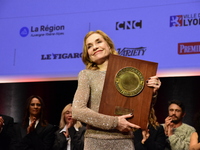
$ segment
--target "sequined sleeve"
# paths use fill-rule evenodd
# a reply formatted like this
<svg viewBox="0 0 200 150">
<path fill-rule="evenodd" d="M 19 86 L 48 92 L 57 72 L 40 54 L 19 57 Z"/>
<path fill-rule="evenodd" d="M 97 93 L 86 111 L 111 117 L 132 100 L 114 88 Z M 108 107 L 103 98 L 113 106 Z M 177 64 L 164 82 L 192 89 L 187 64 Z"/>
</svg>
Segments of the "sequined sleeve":
<svg viewBox="0 0 200 150">
<path fill-rule="evenodd" d="M 80 72 L 78 78 L 78 87 L 75 94 L 73 101 L 72 115 L 73 117 L 74 118 L 83 122 L 94 127 L 99 128 L 105 130 L 110 130 L 116 128 L 118 122 L 118 118 L 113 116 L 104 115 L 97 112 L 88 107 L 89 100 L 91 97 L 90 93 L 91 93 L 90 81 L 89 76 L 85 70 L 84 70 Z"/>
</svg>

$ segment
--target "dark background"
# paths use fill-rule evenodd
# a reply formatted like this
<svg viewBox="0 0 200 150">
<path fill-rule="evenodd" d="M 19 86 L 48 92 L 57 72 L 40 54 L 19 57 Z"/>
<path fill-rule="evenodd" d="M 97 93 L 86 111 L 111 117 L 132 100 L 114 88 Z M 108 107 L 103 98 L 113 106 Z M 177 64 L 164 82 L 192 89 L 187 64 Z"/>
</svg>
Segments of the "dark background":
<svg viewBox="0 0 200 150">
<path fill-rule="evenodd" d="M 46 113 L 47 119 L 51 124 L 58 125 L 59 123 L 61 112 L 64 107 L 69 103 L 73 102 L 73 97 L 77 87 L 77 80 L 72 81 L 62 81 L 40 82 L 33 82 L 11 83 L 0 83 L 0 113 L 8 115 L 13 117 L 16 122 L 20 122 L 22 119 L 24 111 L 25 103 L 28 97 L 32 95 L 38 95 L 42 97 L 45 103 L 46 107 Z M 184 122 L 193 125 L 193 120 L 195 113 L 199 110 L 200 102 L 200 76 L 192 76 L 190 77 L 164 77 L 160 78 L 162 84 L 159 90 L 158 98 L 155 107 L 156 114 L 158 119 L 159 123 L 163 123 L 165 118 L 168 113 L 167 106 L 169 100 L 177 99 L 183 101 L 186 107 L 186 115 L 184 118 Z"/>
</svg>

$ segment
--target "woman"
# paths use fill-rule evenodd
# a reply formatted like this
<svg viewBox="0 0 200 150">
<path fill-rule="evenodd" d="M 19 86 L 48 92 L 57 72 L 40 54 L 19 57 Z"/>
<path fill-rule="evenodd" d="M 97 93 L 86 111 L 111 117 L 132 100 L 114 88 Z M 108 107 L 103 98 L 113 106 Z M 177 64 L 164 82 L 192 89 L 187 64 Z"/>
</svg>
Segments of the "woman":
<svg viewBox="0 0 200 150">
<path fill-rule="evenodd" d="M 72 109 L 72 104 L 67 104 L 62 111 L 61 115 L 59 128 L 56 132 L 55 134 L 56 134 L 55 140 L 53 148 L 55 150 L 83 150 L 84 144 L 84 140 L 85 126 L 82 125 L 81 122 L 76 120 L 72 118 L 72 113 L 71 115 Z"/>
<path fill-rule="evenodd" d="M 41 97 L 40 97 L 36 95 L 33 95 L 28 98 L 27 103 L 25 110 L 25 113 L 22 125 L 19 126 L 17 131 L 18 143 L 16 147 L 17 150 L 49 150 L 52 148 L 52 144 L 54 141 L 54 134 L 55 130 L 53 125 L 49 124 L 44 118 L 44 103 Z"/>
<path fill-rule="evenodd" d="M 85 137 L 84 150 L 92 150 L 96 149 L 100 150 L 109 149 L 122 150 L 127 150 L 134 149 L 133 140 L 132 141 L 133 136 L 132 132 L 133 128 L 140 128 L 139 126 L 131 123 L 126 120 L 126 119 L 134 116 L 131 114 L 120 116 L 111 116 L 105 115 L 98 113 L 105 77 L 105 73 L 107 69 L 109 54 L 117 54 L 114 45 L 112 41 L 103 31 L 98 30 L 96 31 L 92 31 L 87 34 L 84 39 L 84 44 L 83 48 L 82 59 L 86 66 L 86 69 L 81 71 L 78 78 L 78 87 L 74 97 L 73 103 L 72 114 L 73 118 L 85 123 L 88 125 L 88 129 L 86 130 Z M 160 85 L 160 80 L 155 76 L 149 79 L 147 86 L 154 88 L 154 94 L 159 89 Z"/>
<path fill-rule="evenodd" d="M 157 120 L 153 106 L 152 106 L 150 111 L 149 120 L 148 129 L 143 131 L 140 129 L 134 132 L 134 140 L 135 150 L 164 150 L 166 143 L 166 141 L 167 137 L 165 135 L 163 126 L 158 123 Z"/>
</svg>

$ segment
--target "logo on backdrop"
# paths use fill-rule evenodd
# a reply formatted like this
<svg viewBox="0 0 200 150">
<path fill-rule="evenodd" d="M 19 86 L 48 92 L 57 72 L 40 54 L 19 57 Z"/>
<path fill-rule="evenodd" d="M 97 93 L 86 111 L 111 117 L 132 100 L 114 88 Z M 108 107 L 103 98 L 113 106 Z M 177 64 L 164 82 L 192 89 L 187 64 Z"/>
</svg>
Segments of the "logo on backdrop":
<svg viewBox="0 0 200 150">
<path fill-rule="evenodd" d="M 200 54 L 200 42 L 191 42 L 187 43 L 178 43 L 178 54 L 181 54 L 179 55 L 184 54 Z"/>
<path fill-rule="evenodd" d="M 134 20 L 132 21 L 124 21 L 116 22 L 116 30 L 126 30 L 135 29 L 142 28 L 142 20 L 138 21 Z"/>
<path fill-rule="evenodd" d="M 131 48 L 126 47 L 124 48 L 117 48 L 117 50 L 119 54 L 119 55 L 124 56 L 143 56 L 144 55 L 146 51 L 146 47 Z"/>
<path fill-rule="evenodd" d="M 75 58 L 81 58 L 82 54 L 83 53 L 63 53 L 59 54 L 53 53 L 51 54 L 42 54 L 41 56 L 41 60 L 50 60 L 65 59 L 75 59 L 73 58 L 77 59 Z"/>
<path fill-rule="evenodd" d="M 22 37 L 26 37 L 26 36 L 30 35 L 30 37 L 37 37 L 52 36 L 57 36 L 64 35 L 65 26 L 63 25 L 57 25 L 53 24 L 55 25 L 46 25 L 36 26 L 32 26 L 28 28 L 29 27 L 22 27 L 20 30 L 20 34 Z"/>
<path fill-rule="evenodd" d="M 26 27 L 22 27 L 20 30 L 20 34 L 22 37 L 26 37 L 29 33 L 29 29 Z"/>
<path fill-rule="evenodd" d="M 192 14 L 180 15 L 170 16 L 170 27 L 178 27 L 187 26 L 191 26 L 200 25 L 200 13 L 196 13 Z"/>
</svg>

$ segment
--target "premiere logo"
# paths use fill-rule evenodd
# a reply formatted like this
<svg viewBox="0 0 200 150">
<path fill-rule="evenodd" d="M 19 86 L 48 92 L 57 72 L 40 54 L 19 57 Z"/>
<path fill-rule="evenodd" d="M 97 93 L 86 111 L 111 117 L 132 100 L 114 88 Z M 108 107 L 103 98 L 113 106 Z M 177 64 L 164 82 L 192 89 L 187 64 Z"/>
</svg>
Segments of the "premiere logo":
<svg viewBox="0 0 200 150">
<path fill-rule="evenodd" d="M 124 47 L 126 48 L 118 48 L 117 50 L 119 54 L 119 55 L 124 56 L 140 56 L 144 55 L 146 51 L 146 47 L 131 48 L 130 48 Z"/>
<path fill-rule="evenodd" d="M 132 21 L 126 21 L 116 22 L 116 30 L 127 30 L 139 28 L 142 28 L 142 20 L 138 21 L 134 20 Z"/>
<path fill-rule="evenodd" d="M 178 43 L 178 54 L 182 55 L 183 54 L 200 54 L 200 42 L 191 42 L 189 43 Z"/>
<path fill-rule="evenodd" d="M 170 27 L 176 27 L 189 26 L 196 25 L 200 25 L 200 13 L 194 13 L 194 14 L 178 15 L 170 16 Z"/>
</svg>

